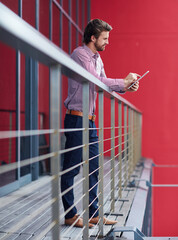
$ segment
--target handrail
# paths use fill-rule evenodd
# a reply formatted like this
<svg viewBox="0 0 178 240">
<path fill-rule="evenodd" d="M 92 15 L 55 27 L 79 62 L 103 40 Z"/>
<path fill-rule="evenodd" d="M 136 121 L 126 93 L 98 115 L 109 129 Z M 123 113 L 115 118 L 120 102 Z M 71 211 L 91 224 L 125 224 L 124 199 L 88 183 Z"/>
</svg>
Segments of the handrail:
<svg viewBox="0 0 178 240">
<path fill-rule="evenodd" d="M 109 93 L 108 98 L 112 96 L 130 107 L 138 112 L 142 113 L 140 110 L 128 101 L 116 93 L 111 91 L 108 86 L 107 86 L 78 64 L 67 55 L 64 51 L 59 48 L 49 40 L 27 23 L 6 7 L 0 2 L 0 40 L 14 48 L 21 51 L 35 59 L 47 65 L 53 65 L 60 64 L 62 73 L 69 77 L 72 76 L 81 76 L 79 78 L 82 82 L 89 81 L 94 84 L 98 87 L 98 91 L 101 89 L 108 93 Z M 67 70 L 70 69 L 70 72 Z"/>
</svg>

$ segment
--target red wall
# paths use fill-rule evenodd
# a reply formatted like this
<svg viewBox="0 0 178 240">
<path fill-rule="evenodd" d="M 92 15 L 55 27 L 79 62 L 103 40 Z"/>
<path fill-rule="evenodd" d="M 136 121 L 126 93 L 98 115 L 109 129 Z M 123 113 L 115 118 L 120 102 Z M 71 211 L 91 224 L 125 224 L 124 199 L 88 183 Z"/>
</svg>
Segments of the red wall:
<svg viewBox="0 0 178 240">
<path fill-rule="evenodd" d="M 143 138 L 142 155 L 153 159 L 156 164 L 177 164 L 177 140 L 178 130 L 177 126 L 178 110 L 178 98 L 177 89 L 178 85 L 177 78 L 178 52 L 178 17 L 177 13 L 178 7 L 178 0 L 112 0 L 109 5 L 108 0 L 91 0 L 91 12 L 92 18 L 100 18 L 106 21 L 112 25 L 113 29 L 110 34 L 110 44 L 102 54 L 101 53 L 104 62 L 107 75 L 111 77 L 124 77 L 130 72 L 135 72 L 142 74 L 148 70 L 151 72 L 140 83 L 140 90 L 136 93 L 127 93 L 123 96 L 129 100 L 143 112 Z M 177 206 L 178 200 L 178 188 L 153 188 L 153 234 L 157 236 L 178 236 L 178 210 Z M 178 168 L 174 169 L 168 168 L 154 168 L 154 183 L 178 183 Z"/>
</svg>

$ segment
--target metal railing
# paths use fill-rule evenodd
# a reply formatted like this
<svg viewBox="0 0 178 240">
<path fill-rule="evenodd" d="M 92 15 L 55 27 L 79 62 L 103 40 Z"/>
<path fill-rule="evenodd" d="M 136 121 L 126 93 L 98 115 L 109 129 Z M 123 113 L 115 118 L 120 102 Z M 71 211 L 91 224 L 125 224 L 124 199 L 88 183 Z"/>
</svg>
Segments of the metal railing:
<svg viewBox="0 0 178 240">
<path fill-rule="evenodd" d="M 84 240 L 89 239 L 89 190 L 89 161 L 93 160 L 89 158 L 89 130 L 88 123 L 89 101 L 89 83 L 94 83 L 98 92 L 98 127 L 99 139 L 97 143 L 99 144 L 99 166 L 97 170 L 99 171 L 98 189 L 98 196 L 99 202 L 98 206 L 99 214 L 99 218 L 102 219 L 105 212 L 103 207 L 106 200 L 110 198 L 110 205 L 107 211 L 111 214 L 115 208 L 115 199 L 120 199 L 122 196 L 122 192 L 127 186 L 130 176 L 141 156 L 141 140 L 142 118 L 141 112 L 132 104 L 114 92 L 111 92 L 109 88 L 75 62 L 66 54 L 60 49 L 2 4 L 0 4 L 0 40 L 19 51 L 50 67 L 50 129 L 43 130 L 5 131 L 0 131 L 0 139 L 19 138 L 26 136 L 32 136 L 46 134 L 50 134 L 50 152 L 43 155 L 25 159 L 25 160 L 12 163 L 6 165 L 0 166 L 0 174 L 37 162 L 50 158 L 52 177 L 52 198 L 35 211 L 31 216 L 24 219 L 13 227 L 9 233 L 10 234 L 16 231 L 24 224 L 31 220 L 36 216 L 43 213 L 46 208 L 52 207 L 52 219 L 51 223 L 40 235 L 37 239 L 41 239 L 50 231 L 52 231 L 52 238 L 56 240 L 60 238 L 60 230 L 59 226 L 66 213 L 60 214 L 60 199 L 69 189 L 64 192 L 60 193 L 60 178 L 65 172 L 70 170 L 61 171 L 60 164 L 62 154 L 66 152 L 79 148 L 83 148 L 83 162 L 77 165 L 83 167 L 83 175 L 79 181 L 75 183 L 75 187 L 82 183 L 83 187 L 83 192 L 81 197 L 75 203 L 83 202 L 83 207 L 80 216 L 83 217 L 84 225 L 83 229 L 81 229 Z M 61 112 L 61 101 L 60 97 L 62 92 L 61 79 L 62 74 L 69 77 L 78 76 L 83 86 L 83 127 L 80 129 L 62 129 L 60 124 Z M 83 141 L 82 145 L 69 149 L 61 149 L 60 134 L 68 131 L 82 131 L 83 137 Z M 111 111 L 106 113 L 110 116 L 111 122 L 111 126 L 104 126 L 104 98 L 110 99 Z M 96 237 L 104 235 L 103 230 L 104 226 L 103 221 L 99 221 L 99 230 Z M 110 155 L 109 160 L 104 162 L 104 155 Z M 104 138 L 106 131 L 110 131 L 110 137 Z M 106 176 L 110 176 L 110 181 L 104 184 Z M 105 142 L 110 142 L 110 147 L 106 150 Z M 103 173 L 110 163 L 109 171 L 104 175 Z M 72 226 L 67 229 L 67 233 L 71 230 Z M 81 232 L 74 238 L 77 239 Z M 117 188 L 117 196 L 115 193 Z"/>
</svg>

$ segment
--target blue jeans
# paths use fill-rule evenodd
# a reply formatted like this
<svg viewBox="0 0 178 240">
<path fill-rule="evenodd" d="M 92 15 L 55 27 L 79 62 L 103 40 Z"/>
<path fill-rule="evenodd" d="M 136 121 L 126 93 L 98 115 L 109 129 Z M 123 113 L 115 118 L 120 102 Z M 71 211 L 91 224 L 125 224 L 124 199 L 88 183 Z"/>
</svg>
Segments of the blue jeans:
<svg viewBox="0 0 178 240">
<path fill-rule="evenodd" d="M 96 183 L 96 185 L 93 189 L 89 191 L 89 203 L 93 202 L 89 208 L 89 217 L 93 216 L 94 217 L 98 217 L 98 212 L 97 210 L 98 206 L 97 190 L 98 174 L 98 170 L 89 176 L 89 188 L 92 188 Z M 68 152 L 64 154 L 63 171 L 81 162 L 82 160 L 82 148 Z M 62 192 L 74 185 L 74 177 L 80 172 L 80 167 L 77 167 L 61 176 L 61 192 Z M 65 149 L 77 146 L 82 144 L 82 131 L 76 131 L 74 132 L 65 132 L 66 140 Z M 64 128 L 82 128 L 82 117 L 68 114 L 66 115 L 64 123 Z M 65 211 L 74 204 L 74 196 L 73 189 L 69 190 L 62 198 L 63 203 Z M 93 130 L 89 130 L 89 143 L 98 141 L 97 130 L 94 122 L 89 119 L 89 128 L 93 128 Z M 98 142 L 89 146 L 89 159 L 97 155 L 98 155 Z M 89 161 L 89 173 L 93 172 L 94 170 L 98 168 L 98 156 Z M 65 215 L 65 219 L 71 218 L 78 212 L 75 206 Z"/>
</svg>

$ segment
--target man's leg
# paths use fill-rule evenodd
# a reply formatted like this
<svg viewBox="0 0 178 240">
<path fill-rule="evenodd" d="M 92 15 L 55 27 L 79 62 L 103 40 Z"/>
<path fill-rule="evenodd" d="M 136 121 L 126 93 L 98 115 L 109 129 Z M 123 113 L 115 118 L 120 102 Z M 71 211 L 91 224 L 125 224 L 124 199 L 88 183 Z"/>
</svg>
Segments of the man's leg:
<svg viewBox="0 0 178 240">
<path fill-rule="evenodd" d="M 70 168 L 81 162 L 82 158 L 82 148 L 79 148 L 79 149 L 65 153 L 64 156 L 63 170 L 69 169 Z M 74 181 L 74 177 L 79 173 L 80 167 L 77 167 L 72 170 L 66 173 L 61 176 L 61 192 L 62 192 L 73 186 Z M 66 137 L 66 142 L 65 149 L 81 145 L 82 143 L 82 132 L 80 131 L 77 131 L 73 132 L 67 132 L 65 133 Z M 82 126 L 82 118 L 80 117 L 67 114 L 65 118 L 64 127 L 65 129 L 72 128 L 81 128 Z M 72 189 L 62 196 L 63 206 L 64 204 L 64 210 L 66 211 L 73 205 L 74 205 L 74 198 L 73 187 Z M 65 215 L 65 219 L 68 219 L 74 217 L 77 212 L 76 208 L 77 207 L 73 206 L 71 210 Z"/>
<path fill-rule="evenodd" d="M 90 121 L 90 128 L 93 128 L 93 130 L 90 130 L 89 138 L 90 143 L 93 142 L 97 142 L 97 143 L 91 144 L 89 150 L 89 158 L 92 158 L 93 158 L 89 163 L 89 172 L 92 173 L 89 178 L 89 188 L 91 189 L 89 193 L 89 202 L 92 203 L 89 209 L 89 217 L 92 218 L 89 223 L 96 224 L 99 222 L 98 209 L 98 199 L 97 195 L 98 181 L 98 165 L 99 167 L 98 159 L 99 161 L 98 156 L 99 151 L 98 148 L 98 139 L 95 123 Z M 107 225 L 112 225 L 117 223 L 117 221 L 106 219 L 108 218 L 103 217 L 103 223 Z M 97 156 L 97 157 L 94 158 L 93 159 L 94 156 Z"/>
</svg>

